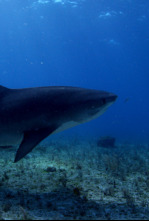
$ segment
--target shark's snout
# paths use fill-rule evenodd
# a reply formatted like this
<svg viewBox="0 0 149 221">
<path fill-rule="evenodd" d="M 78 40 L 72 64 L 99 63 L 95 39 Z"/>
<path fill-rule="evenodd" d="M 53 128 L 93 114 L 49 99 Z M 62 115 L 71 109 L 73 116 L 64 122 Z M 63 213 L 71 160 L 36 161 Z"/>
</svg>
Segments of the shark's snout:
<svg viewBox="0 0 149 221">
<path fill-rule="evenodd" d="M 98 108 L 98 105 L 101 106 L 107 105 L 111 104 L 115 102 L 118 96 L 113 93 L 111 93 L 103 91 L 92 91 L 92 96 L 91 94 L 92 99 L 91 99 L 95 104 L 96 102 Z"/>
<path fill-rule="evenodd" d="M 118 96 L 112 93 L 109 93 L 107 97 L 106 98 L 107 103 L 110 103 L 113 102 L 111 103 L 115 102 Z"/>
<path fill-rule="evenodd" d="M 80 106 L 81 101 L 80 103 L 79 101 L 78 110 L 80 110 L 76 112 L 78 112 L 78 118 L 81 123 L 87 122 L 98 117 L 104 113 L 107 109 L 108 108 L 114 103 L 117 98 L 117 95 L 105 91 L 95 90 L 86 90 L 86 96 L 81 97 L 82 101 L 82 105 Z"/>
</svg>

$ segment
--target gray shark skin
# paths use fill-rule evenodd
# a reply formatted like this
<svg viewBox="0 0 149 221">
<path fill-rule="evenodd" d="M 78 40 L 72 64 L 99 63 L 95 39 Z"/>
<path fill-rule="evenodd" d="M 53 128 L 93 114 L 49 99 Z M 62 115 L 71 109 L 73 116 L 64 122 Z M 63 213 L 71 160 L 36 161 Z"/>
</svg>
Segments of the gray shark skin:
<svg viewBox="0 0 149 221">
<path fill-rule="evenodd" d="M 0 147 L 8 146 L 19 145 L 19 148 L 16 154 L 15 161 L 16 162 L 20 160 L 28 154 L 36 146 L 44 139 L 51 134 L 59 132 L 69 128 L 91 120 L 99 116 L 104 113 L 109 106 L 114 103 L 117 97 L 116 95 L 103 91 L 94 90 L 74 87 L 65 87 L 61 86 L 49 87 L 23 88 L 25 89 L 9 89 L 0 85 Z"/>
</svg>

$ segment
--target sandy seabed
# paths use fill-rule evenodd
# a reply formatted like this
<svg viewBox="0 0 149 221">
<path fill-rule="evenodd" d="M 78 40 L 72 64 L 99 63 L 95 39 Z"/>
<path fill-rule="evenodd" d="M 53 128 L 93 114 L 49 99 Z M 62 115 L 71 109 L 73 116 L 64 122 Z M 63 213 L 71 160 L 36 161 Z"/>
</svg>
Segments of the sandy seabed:
<svg viewBox="0 0 149 221">
<path fill-rule="evenodd" d="M 62 138 L 57 140 L 52 140 L 48 143 L 42 143 L 37 147 L 31 153 L 18 163 L 14 164 L 13 162 L 16 151 L 16 148 L 0 149 L 0 219 L 7 220 L 62 220 L 107 220 L 111 219 L 118 220 L 127 219 L 137 220 L 142 219 L 149 220 L 149 144 L 141 144 L 135 145 L 127 143 L 123 144 L 117 144 L 115 148 L 108 149 L 97 146 L 97 142 L 94 140 L 85 141 L 78 138 L 67 140 Z"/>
</svg>

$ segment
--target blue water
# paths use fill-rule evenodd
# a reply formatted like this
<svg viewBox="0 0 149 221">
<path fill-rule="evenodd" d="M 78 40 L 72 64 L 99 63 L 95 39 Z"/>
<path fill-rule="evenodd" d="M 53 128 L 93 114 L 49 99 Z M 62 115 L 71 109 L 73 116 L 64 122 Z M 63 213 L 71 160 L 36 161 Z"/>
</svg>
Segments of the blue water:
<svg viewBox="0 0 149 221">
<path fill-rule="evenodd" d="M 118 94 L 119 99 L 100 118 L 88 123 L 64 132 L 65 135 L 74 134 L 80 134 L 84 136 L 95 136 L 108 135 L 115 136 L 118 140 L 134 142 L 149 142 L 149 136 L 149 43 L 149 1 L 143 0 L 71 0 L 0 0 L 0 84 L 12 88 L 33 87 L 37 86 L 68 85 L 105 90 Z"/>
</svg>

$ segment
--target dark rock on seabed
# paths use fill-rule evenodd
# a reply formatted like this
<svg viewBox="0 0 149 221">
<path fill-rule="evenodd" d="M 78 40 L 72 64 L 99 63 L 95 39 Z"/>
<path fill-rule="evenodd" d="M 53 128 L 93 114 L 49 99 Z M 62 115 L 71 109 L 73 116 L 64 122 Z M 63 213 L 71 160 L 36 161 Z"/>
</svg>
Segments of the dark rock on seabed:
<svg viewBox="0 0 149 221">
<path fill-rule="evenodd" d="M 97 145 L 101 147 L 107 147 L 105 148 L 115 147 L 115 145 L 116 139 L 113 137 L 107 136 L 103 136 L 105 137 L 102 137 L 98 140 Z"/>
</svg>

